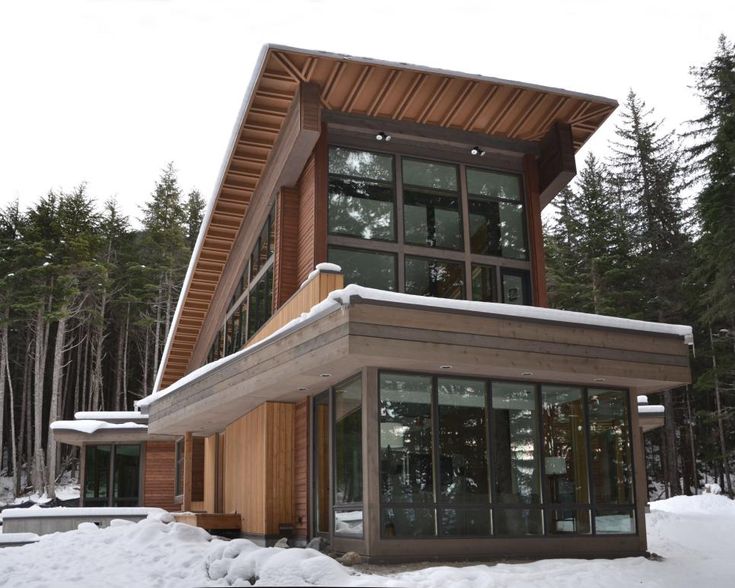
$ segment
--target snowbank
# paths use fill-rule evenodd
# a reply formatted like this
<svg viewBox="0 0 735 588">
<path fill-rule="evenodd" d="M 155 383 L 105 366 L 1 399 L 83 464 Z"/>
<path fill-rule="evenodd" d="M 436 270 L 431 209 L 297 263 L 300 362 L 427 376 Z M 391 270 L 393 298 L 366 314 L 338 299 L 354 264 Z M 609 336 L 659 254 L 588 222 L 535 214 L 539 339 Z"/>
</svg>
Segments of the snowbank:
<svg viewBox="0 0 735 588">
<path fill-rule="evenodd" d="M 68 430 L 75 431 L 87 434 L 92 434 L 99 430 L 125 430 L 138 429 L 147 430 L 147 425 L 133 422 L 114 423 L 98 420 L 61 420 L 50 423 L 50 430 Z"/>
<path fill-rule="evenodd" d="M 652 503 L 646 522 L 649 535 L 649 550 L 663 556 L 663 561 L 652 561 L 641 557 L 612 560 L 545 560 L 522 564 L 428 566 L 420 570 L 414 565 L 369 568 L 372 573 L 344 567 L 324 554 L 308 549 L 262 548 L 247 540 L 220 541 L 200 529 L 171 521 L 170 513 L 158 513 L 139 523 L 117 520 L 106 530 L 86 522 L 76 531 L 43 536 L 36 544 L 0 549 L 0 586 L 44 587 L 49 585 L 74 587 L 97 586 L 184 586 L 292 586 L 321 585 L 439 588 L 458 586 L 470 588 L 503 587 L 563 587 L 574 586 L 618 588 L 635 585 L 688 588 L 694 585 L 730 586 L 735 576 L 735 503 L 725 497 L 711 494 L 693 497 L 679 497 Z"/>
</svg>

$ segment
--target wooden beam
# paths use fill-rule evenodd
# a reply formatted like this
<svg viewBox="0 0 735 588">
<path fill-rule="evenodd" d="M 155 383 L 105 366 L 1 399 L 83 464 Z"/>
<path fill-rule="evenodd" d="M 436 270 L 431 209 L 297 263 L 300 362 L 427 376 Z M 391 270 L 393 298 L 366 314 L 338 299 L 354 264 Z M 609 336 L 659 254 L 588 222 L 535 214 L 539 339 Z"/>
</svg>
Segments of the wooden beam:
<svg viewBox="0 0 735 588">
<path fill-rule="evenodd" d="M 537 158 L 529 154 L 524 157 L 524 176 L 526 191 L 526 212 L 531 265 L 531 276 L 533 295 L 533 302 L 535 306 L 548 307 L 548 300 L 546 284 L 544 250 L 542 228 L 539 182 Z"/>
<path fill-rule="evenodd" d="M 200 338 L 189 362 L 188 371 L 198 367 L 205 358 L 209 346 L 229 304 L 231 290 L 238 279 L 247 256 L 260 230 L 263 219 L 267 215 L 274 196 L 281 188 L 295 185 L 321 134 L 322 124 L 321 92 L 318 85 L 311 83 L 300 83 L 278 137 L 269 156 L 259 182 L 255 190 L 243 222 L 233 244 L 220 280 L 213 296 L 210 311 L 202 327 Z"/>
<path fill-rule="evenodd" d="M 571 181 L 576 174 L 575 153 L 572 135 L 571 126 L 566 123 L 556 122 L 548 133 L 541 141 L 538 161 L 539 193 L 540 205 L 542 209 Z"/>
</svg>

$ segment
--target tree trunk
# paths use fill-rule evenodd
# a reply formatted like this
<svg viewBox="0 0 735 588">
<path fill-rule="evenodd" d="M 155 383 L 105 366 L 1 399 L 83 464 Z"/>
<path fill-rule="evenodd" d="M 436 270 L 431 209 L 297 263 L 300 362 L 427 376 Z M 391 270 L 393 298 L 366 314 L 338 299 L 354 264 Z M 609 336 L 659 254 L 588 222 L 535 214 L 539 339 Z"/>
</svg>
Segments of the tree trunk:
<svg viewBox="0 0 735 588">
<path fill-rule="evenodd" d="M 36 315 L 35 324 L 34 378 L 33 447 L 33 457 L 32 484 L 35 492 L 42 495 L 44 488 L 45 458 L 43 444 L 43 401 L 46 349 L 46 323 L 44 315 L 44 308 L 39 308 Z"/>
<path fill-rule="evenodd" d="M 7 347 L 4 343 L 7 339 L 8 325 L 7 327 L 8 312 L 6 308 L 3 319 L 2 325 L 0 325 L 0 339 L 3 343 L 0 346 L 0 473 L 3 469 L 3 457 L 4 453 L 3 449 L 4 429 L 5 388 L 6 376 L 6 366 L 8 362 Z"/>
<path fill-rule="evenodd" d="M 54 356 L 49 417 L 49 424 L 58 420 L 59 399 L 61 394 L 61 387 L 64 367 L 63 363 L 67 321 L 65 316 L 58 321 L 54 352 Z M 48 497 L 52 499 L 55 498 L 56 464 L 57 456 L 57 444 L 53 434 L 49 431 L 47 446 L 47 456 L 48 470 L 47 493 Z"/>
<path fill-rule="evenodd" d="M 9 360 L 5 365 L 5 371 L 7 375 L 9 398 L 11 437 L 11 448 L 13 464 L 14 492 L 15 496 L 19 495 L 21 491 L 20 486 L 20 470 L 18 464 L 18 452 L 16 432 L 15 407 L 15 402 Z M 7 335 L 7 329 L 4 329 L 0 336 L 0 346 L 5 356 L 8 357 L 9 349 Z"/>
<path fill-rule="evenodd" d="M 92 372 L 91 381 L 92 410 L 102 410 L 103 382 L 103 351 L 105 335 L 105 318 L 107 298 L 106 292 L 103 292 L 100 304 L 100 316 L 98 325 L 95 329 L 95 334 L 93 344 Z"/>
<path fill-rule="evenodd" d="M 119 325 L 118 332 L 115 359 L 115 376 L 114 399 L 113 405 L 115 410 L 121 410 L 122 399 L 123 395 L 123 370 L 124 336 L 123 329 Z"/>
</svg>

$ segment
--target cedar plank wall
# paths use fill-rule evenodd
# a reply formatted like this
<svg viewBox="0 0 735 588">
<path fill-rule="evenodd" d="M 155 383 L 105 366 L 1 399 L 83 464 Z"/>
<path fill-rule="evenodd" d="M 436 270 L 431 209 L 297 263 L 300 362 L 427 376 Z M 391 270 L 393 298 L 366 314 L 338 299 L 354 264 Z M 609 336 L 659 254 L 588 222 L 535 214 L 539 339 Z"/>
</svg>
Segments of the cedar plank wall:
<svg viewBox="0 0 735 588">
<path fill-rule="evenodd" d="M 308 539 L 308 496 L 309 444 L 308 407 L 310 402 L 306 399 L 296 404 L 294 412 L 294 538 L 304 540 Z"/>
<path fill-rule="evenodd" d="M 293 524 L 293 453 L 294 404 L 266 402 L 235 421 L 227 427 L 224 436 L 224 511 L 229 513 L 238 512 L 241 516 L 241 531 L 247 535 L 275 537 L 279 532 L 279 524 Z"/>
<path fill-rule="evenodd" d="M 315 158 L 313 154 L 309 159 L 298 182 L 299 202 L 298 225 L 297 280 L 299 284 L 303 282 L 316 265 L 315 260 L 314 238 L 315 234 L 315 217 L 316 213 L 315 206 L 316 194 L 315 171 Z"/>
<path fill-rule="evenodd" d="M 274 263 L 274 308 L 279 309 L 299 287 L 298 275 L 299 219 L 299 190 L 292 188 L 283 188 L 280 192 L 276 209 L 276 251 Z"/>
<path fill-rule="evenodd" d="M 175 482 L 175 443 L 166 441 L 147 441 L 145 451 L 144 481 L 143 496 L 143 505 L 149 507 L 157 507 L 172 511 L 180 511 L 182 507 L 174 502 Z"/>
<path fill-rule="evenodd" d="M 323 126 L 321 136 L 311 156 L 305 166 L 298 183 L 299 206 L 297 278 L 297 284 L 302 283 L 317 264 L 327 261 L 327 203 L 328 181 L 328 150 L 326 126 Z"/>
</svg>

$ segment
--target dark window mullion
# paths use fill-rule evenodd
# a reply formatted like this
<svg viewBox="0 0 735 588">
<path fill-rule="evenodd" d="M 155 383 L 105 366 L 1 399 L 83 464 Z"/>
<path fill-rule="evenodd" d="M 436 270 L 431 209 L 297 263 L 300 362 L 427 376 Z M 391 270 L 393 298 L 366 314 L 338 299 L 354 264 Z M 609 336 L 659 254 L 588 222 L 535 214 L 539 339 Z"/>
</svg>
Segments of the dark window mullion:
<svg viewBox="0 0 735 588">
<path fill-rule="evenodd" d="M 543 535 L 549 535 L 549 509 L 547 508 L 548 498 L 546 495 L 545 472 L 545 461 L 544 426 L 543 409 L 542 390 L 540 385 L 536 384 L 534 388 L 535 393 L 538 419 L 537 424 L 537 438 L 540 479 L 539 481 L 540 487 L 539 491 L 540 495 L 542 511 Z"/>
<path fill-rule="evenodd" d="M 439 443 L 439 425 L 438 392 L 438 376 L 432 376 L 431 405 L 432 435 L 432 466 L 433 488 L 434 494 L 433 498 L 434 512 L 434 530 L 435 536 L 441 536 L 439 527 L 440 521 L 438 506 L 441 496 L 440 448 Z"/>
<path fill-rule="evenodd" d="M 593 468 L 590 435 L 589 404 L 589 399 L 588 388 L 583 388 L 582 392 L 583 406 L 583 423 L 585 439 L 585 444 L 587 456 L 587 474 L 588 494 L 587 499 L 589 503 L 588 514 L 590 518 L 590 534 L 596 535 L 595 508 L 596 501 L 593 478 Z"/>
</svg>

